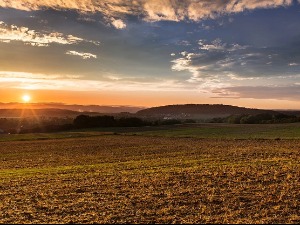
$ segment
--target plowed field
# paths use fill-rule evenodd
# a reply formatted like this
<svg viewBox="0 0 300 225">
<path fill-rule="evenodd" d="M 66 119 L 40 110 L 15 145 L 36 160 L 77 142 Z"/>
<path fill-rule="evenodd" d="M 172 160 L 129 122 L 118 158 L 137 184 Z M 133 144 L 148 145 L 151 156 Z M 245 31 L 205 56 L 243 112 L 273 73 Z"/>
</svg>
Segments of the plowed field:
<svg viewBox="0 0 300 225">
<path fill-rule="evenodd" d="M 273 140 L 253 140 L 211 139 L 164 137 L 152 137 L 117 135 L 102 135 L 104 136 L 28 141 L 4 141 L 0 143 L 0 223 L 300 223 L 300 140 Z"/>
</svg>

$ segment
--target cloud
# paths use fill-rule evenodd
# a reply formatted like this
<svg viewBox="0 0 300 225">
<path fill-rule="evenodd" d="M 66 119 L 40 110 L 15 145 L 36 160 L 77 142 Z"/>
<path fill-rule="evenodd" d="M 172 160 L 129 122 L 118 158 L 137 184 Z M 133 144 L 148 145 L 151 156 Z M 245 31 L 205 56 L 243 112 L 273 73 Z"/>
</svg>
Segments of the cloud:
<svg viewBox="0 0 300 225">
<path fill-rule="evenodd" d="M 120 19 L 116 19 L 112 18 L 112 20 L 111 24 L 117 29 L 125 29 L 126 28 L 126 24 Z"/>
<path fill-rule="evenodd" d="M 81 91 L 87 91 L 85 90 L 94 91 L 110 90 L 115 91 L 115 90 L 124 91 L 172 91 L 185 90 L 185 86 L 178 81 L 172 80 L 159 79 L 155 81 L 137 81 L 137 79 L 131 79 L 133 80 L 123 78 L 119 79 L 119 75 L 113 76 L 112 78 L 109 74 L 109 79 L 103 80 L 94 80 L 88 79 L 82 76 L 67 75 L 51 74 L 40 74 L 23 72 L 7 71 L 0 71 L 0 88 L 30 89 L 31 90 L 58 90 Z"/>
<path fill-rule="evenodd" d="M 182 41 L 178 41 L 177 44 L 181 46 L 191 46 L 191 43 L 190 42 L 185 40 L 180 40 Z"/>
<path fill-rule="evenodd" d="M 160 20 L 178 21 L 183 20 L 185 16 L 185 9 L 187 6 L 186 1 L 174 1 L 168 0 L 164 1 L 154 0 L 150 0 L 148 1 L 144 1 L 144 5 L 142 7 L 144 12 L 145 18 L 145 20 L 150 21 L 162 21 Z"/>
<path fill-rule="evenodd" d="M 207 1 L 204 0 L 200 1 L 195 1 L 189 0 L 190 4 L 188 6 L 188 13 L 189 18 L 196 21 L 205 18 L 214 18 L 220 15 L 225 14 L 238 13 L 242 12 L 246 10 L 250 10 L 266 8 L 273 8 L 281 6 L 288 6 L 292 4 L 294 0 L 263 0 L 259 1 L 247 0 L 241 0 L 239 1 L 235 0 L 231 0 L 223 1 L 225 0 Z"/>
<path fill-rule="evenodd" d="M 235 80 L 262 77 L 274 77 L 292 75 L 299 75 L 300 65 L 294 62 L 296 61 L 300 61 L 300 53 L 294 50 L 298 47 L 300 47 L 300 43 L 287 43 L 283 46 L 277 47 L 265 47 L 257 48 L 249 46 L 242 46 L 236 43 L 232 44 L 223 43 L 219 38 L 207 44 L 204 40 L 199 40 L 199 50 L 191 52 L 181 52 L 181 57 L 171 61 L 173 63 L 172 70 L 177 71 L 189 71 L 193 77 L 189 81 L 203 81 L 203 79 L 211 80 L 212 79 L 226 77 L 229 79 L 235 78 Z"/>
<path fill-rule="evenodd" d="M 269 99 L 288 100 L 292 100 L 299 101 L 300 91 L 300 85 L 298 84 L 292 84 L 294 85 L 280 86 L 243 86 L 231 87 L 216 89 L 212 92 L 218 95 L 217 96 L 217 97 L 224 98 L 244 98 L 265 99 Z"/>
<path fill-rule="evenodd" d="M 23 78 L 27 78 L 44 79 L 55 79 L 62 78 L 61 76 L 55 75 L 48 76 L 44 74 L 40 74 L 38 73 L 34 74 L 25 72 L 21 72 L 7 71 L 0 71 L 0 79 L 2 79 L 2 80 L 6 78 L 12 78 L 12 77 L 16 79 Z"/>
<path fill-rule="evenodd" d="M 204 0 L 138 0 L 140 1 L 132 0 L 67 0 L 63 1 L 59 0 L 11 0 L 9 1 L 0 1 L 0 7 L 9 8 L 13 8 L 21 10 L 42 10 L 48 8 L 59 10 L 76 10 L 82 13 L 91 13 L 100 12 L 107 18 L 114 18 L 117 20 L 129 15 L 134 15 L 142 17 L 147 21 L 159 21 L 163 20 L 172 21 L 181 21 L 186 19 L 191 20 L 198 21 L 209 18 L 215 18 L 221 15 L 242 12 L 246 10 L 250 10 L 266 8 L 272 8 L 291 5 L 294 0 L 262 0 L 258 1 L 250 0 L 216 0 L 212 1 Z"/>
<path fill-rule="evenodd" d="M 69 51 L 65 53 L 68 55 L 79 56 L 83 58 L 84 59 L 89 59 L 93 58 L 97 59 L 97 55 L 96 55 L 89 53 L 80 52 L 74 51 Z"/>
<path fill-rule="evenodd" d="M 62 83 L 67 84 L 69 83 L 65 81 L 70 81 L 74 82 L 82 78 L 81 76 L 73 75 L 65 75 L 53 74 L 31 73 L 26 72 L 6 71 L 0 71 L 0 88 L 6 88 L 29 89 L 55 89 L 56 91 L 56 85 L 60 83 L 60 85 L 57 90 L 63 87 Z M 62 80 L 62 82 L 59 81 Z"/>
<path fill-rule="evenodd" d="M 70 35 L 64 35 L 61 33 L 56 32 L 48 33 L 41 33 L 34 30 L 30 30 L 29 28 L 25 27 L 20 27 L 13 25 L 8 25 L 1 21 L 0 24 L 0 42 L 3 42 L 8 43 L 12 41 L 20 41 L 33 46 L 44 47 L 49 46 L 49 44 L 53 44 L 53 43 L 65 45 L 77 44 L 83 41 L 84 41 L 84 39 Z"/>
<path fill-rule="evenodd" d="M 226 44 L 222 43 L 221 39 L 217 39 L 215 40 L 210 44 L 205 44 L 203 40 L 200 40 L 199 43 L 200 47 L 199 47 L 200 49 L 209 51 L 214 50 L 224 50 L 226 46 Z"/>
</svg>

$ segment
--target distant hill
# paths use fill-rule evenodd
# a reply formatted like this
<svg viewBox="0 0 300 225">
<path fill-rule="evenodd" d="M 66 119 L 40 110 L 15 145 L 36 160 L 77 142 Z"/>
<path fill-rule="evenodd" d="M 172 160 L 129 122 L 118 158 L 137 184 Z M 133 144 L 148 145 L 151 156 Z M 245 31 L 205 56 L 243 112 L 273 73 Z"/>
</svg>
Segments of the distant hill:
<svg viewBox="0 0 300 225">
<path fill-rule="evenodd" d="M 88 112 L 109 113 L 119 113 L 124 112 L 135 113 L 140 110 L 145 108 L 141 107 L 129 106 L 110 106 L 90 105 L 70 105 L 58 103 L 32 103 L 28 104 L 27 102 L 26 107 L 26 108 L 37 109 L 59 109 L 76 111 L 81 112 Z M 20 109 L 25 108 L 25 104 L 21 103 L 0 103 L 0 109 Z"/>
<path fill-rule="evenodd" d="M 25 108 L 27 109 L 0 109 L 0 118 L 17 118 L 24 117 L 22 118 L 35 117 L 75 117 L 81 114 L 82 114 L 82 112 L 60 109 L 31 109 Z M 91 115 L 91 116 L 100 115 L 100 113 L 90 112 L 84 112 L 84 114 Z"/>
<path fill-rule="evenodd" d="M 270 110 L 266 110 L 247 108 L 228 105 L 217 104 L 213 105 L 209 104 L 187 104 L 185 105 L 171 105 L 156 107 L 140 110 L 135 114 L 141 117 L 150 117 L 176 119 L 209 119 L 217 117 L 224 117 L 232 115 L 246 114 L 255 115 L 259 114 L 264 113 L 278 114 L 278 112 Z"/>
<path fill-rule="evenodd" d="M 157 107 L 147 108 L 128 106 L 109 106 L 87 105 L 68 105 L 56 103 L 37 103 L 33 104 L 11 103 L 0 103 L 0 118 L 36 117 L 71 117 L 73 118 L 79 115 L 83 114 L 91 116 L 106 115 L 112 115 L 116 117 L 130 117 L 134 116 L 143 118 L 166 119 L 196 119 L 203 120 L 221 117 L 226 117 L 232 115 L 239 115 L 244 114 L 255 115 L 263 113 L 276 114 L 282 113 L 288 115 L 293 115 L 300 116 L 300 112 L 289 110 L 285 111 L 281 110 L 265 110 L 218 104 L 197 104 L 175 105 L 170 105 Z"/>
</svg>

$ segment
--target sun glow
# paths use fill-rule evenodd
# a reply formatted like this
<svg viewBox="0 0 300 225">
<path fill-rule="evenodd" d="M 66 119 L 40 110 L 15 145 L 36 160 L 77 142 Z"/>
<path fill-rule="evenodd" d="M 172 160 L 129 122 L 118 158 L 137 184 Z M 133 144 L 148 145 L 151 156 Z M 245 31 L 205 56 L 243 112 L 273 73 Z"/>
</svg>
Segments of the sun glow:
<svg viewBox="0 0 300 225">
<path fill-rule="evenodd" d="M 23 95 L 22 98 L 25 103 L 26 103 L 30 102 L 31 98 L 31 96 L 27 95 Z"/>
</svg>

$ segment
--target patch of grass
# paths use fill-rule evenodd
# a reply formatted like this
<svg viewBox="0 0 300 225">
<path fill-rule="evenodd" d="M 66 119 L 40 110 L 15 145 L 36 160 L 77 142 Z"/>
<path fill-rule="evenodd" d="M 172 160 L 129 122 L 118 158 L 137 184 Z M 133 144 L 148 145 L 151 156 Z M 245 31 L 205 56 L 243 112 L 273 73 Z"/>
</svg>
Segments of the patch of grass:
<svg viewBox="0 0 300 225">
<path fill-rule="evenodd" d="M 248 124 L 215 124 L 203 123 L 205 124 L 174 125 L 142 127 L 118 127 L 100 128 L 76 130 L 67 132 L 47 133 L 22 134 L 4 135 L 0 135 L 0 142 L 11 141 L 20 141 L 41 140 L 62 139 L 86 137 L 109 135 L 113 134 L 116 135 L 133 135 L 168 137 L 184 137 L 224 139 L 300 139 L 300 123 L 286 124 L 254 124 L 256 125 Z"/>
<path fill-rule="evenodd" d="M 200 125 L 177 126 L 172 129 L 160 130 L 154 131 L 150 131 L 134 132 L 138 135 L 151 136 L 176 137 L 190 137 L 205 138 L 238 139 L 280 139 L 300 139 L 300 124 L 258 124 L 254 125 L 242 124 L 235 125 L 229 124 L 202 124 Z"/>
<path fill-rule="evenodd" d="M 103 135 L 112 134 L 112 132 L 83 131 L 79 131 L 75 132 L 67 132 L 47 133 L 39 133 L 19 134 L 6 134 L 0 135 L 0 142 L 15 141 L 24 141 L 43 140 L 60 139 L 73 138 L 88 137 L 95 136 L 99 136 Z"/>
</svg>

